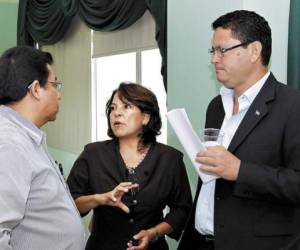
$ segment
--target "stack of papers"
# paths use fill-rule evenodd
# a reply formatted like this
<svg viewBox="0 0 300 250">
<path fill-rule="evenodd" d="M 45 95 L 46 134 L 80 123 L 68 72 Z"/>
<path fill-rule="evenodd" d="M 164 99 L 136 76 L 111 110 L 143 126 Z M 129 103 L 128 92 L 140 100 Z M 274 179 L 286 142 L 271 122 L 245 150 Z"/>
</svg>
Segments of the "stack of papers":
<svg viewBox="0 0 300 250">
<path fill-rule="evenodd" d="M 200 168 L 201 164 L 195 161 L 196 155 L 199 151 L 206 149 L 198 136 L 194 130 L 186 113 L 185 109 L 175 109 L 167 112 L 167 118 L 173 129 L 175 133 L 182 145 L 188 156 L 193 164 L 194 167 L 201 179 L 204 184 L 210 181 L 219 178 L 214 175 L 201 172 Z"/>
</svg>

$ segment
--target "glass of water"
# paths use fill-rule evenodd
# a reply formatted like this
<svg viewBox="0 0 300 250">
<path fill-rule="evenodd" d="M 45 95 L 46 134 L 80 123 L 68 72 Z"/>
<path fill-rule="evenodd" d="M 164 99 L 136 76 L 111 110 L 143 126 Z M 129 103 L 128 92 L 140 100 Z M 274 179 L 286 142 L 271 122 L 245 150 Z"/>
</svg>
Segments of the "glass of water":
<svg viewBox="0 0 300 250">
<path fill-rule="evenodd" d="M 211 146 L 222 145 L 223 138 L 224 136 L 224 132 L 219 129 L 215 128 L 205 128 L 202 133 L 202 136 L 203 142 L 206 147 Z"/>
</svg>

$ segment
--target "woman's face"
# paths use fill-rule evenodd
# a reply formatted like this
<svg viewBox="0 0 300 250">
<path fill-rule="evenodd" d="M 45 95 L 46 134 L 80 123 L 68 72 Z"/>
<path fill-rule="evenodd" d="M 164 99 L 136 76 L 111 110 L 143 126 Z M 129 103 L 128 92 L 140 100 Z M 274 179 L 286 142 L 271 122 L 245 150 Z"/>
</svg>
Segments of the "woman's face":
<svg viewBox="0 0 300 250">
<path fill-rule="evenodd" d="M 116 137 L 120 139 L 133 138 L 138 139 L 138 135 L 142 132 L 142 126 L 147 124 L 149 122 L 150 116 L 149 114 L 143 113 L 141 111 L 138 107 L 132 104 L 125 99 L 124 98 L 124 103 L 119 97 L 117 92 L 113 98 L 111 106 L 111 111 L 109 119 L 110 119 L 110 124 L 113 132 Z"/>
</svg>

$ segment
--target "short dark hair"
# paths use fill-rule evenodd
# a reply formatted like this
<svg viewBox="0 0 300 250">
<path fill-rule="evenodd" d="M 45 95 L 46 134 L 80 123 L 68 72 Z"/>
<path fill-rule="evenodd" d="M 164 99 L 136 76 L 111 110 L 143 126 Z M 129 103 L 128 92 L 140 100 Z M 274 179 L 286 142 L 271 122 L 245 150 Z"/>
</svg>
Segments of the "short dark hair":
<svg viewBox="0 0 300 250">
<path fill-rule="evenodd" d="M 144 125 L 140 137 L 140 146 L 145 146 L 156 141 L 156 136 L 160 134 L 160 130 L 162 125 L 161 120 L 159 108 L 158 104 L 157 99 L 154 93 L 148 89 L 138 84 L 134 83 L 120 83 L 119 87 L 113 91 L 111 96 L 106 105 L 106 113 L 108 125 L 108 133 L 107 131 L 108 136 L 114 139 L 117 139 L 113 132 L 111 128 L 110 122 L 111 104 L 116 93 L 121 101 L 127 101 L 138 107 L 142 111 L 140 112 L 146 113 L 150 115 L 150 119 L 147 125 Z"/>
<path fill-rule="evenodd" d="M 43 87 L 47 82 L 49 74 L 49 70 L 47 64 L 51 65 L 53 63 L 53 59 L 50 53 L 41 51 L 29 46 L 21 46 L 19 47 L 14 47 L 7 50 L 1 55 L 0 60 L 0 104 L 6 104 L 18 101 L 22 99 L 27 93 L 27 88 L 34 80 L 38 80 L 40 85 Z"/>
<path fill-rule="evenodd" d="M 219 27 L 226 29 L 230 29 L 233 37 L 244 43 L 258 41 L 262 44 L 262 51 L 261 56 L 263 65 L 266 66 L 269 64 L 272 48 L 271 28 L 268 23 L 263 17 L 252 11 L 242 10 L 237 10 L 221 16 L 212 23 L 213 30 L 215 30 Z"/>
</svg>

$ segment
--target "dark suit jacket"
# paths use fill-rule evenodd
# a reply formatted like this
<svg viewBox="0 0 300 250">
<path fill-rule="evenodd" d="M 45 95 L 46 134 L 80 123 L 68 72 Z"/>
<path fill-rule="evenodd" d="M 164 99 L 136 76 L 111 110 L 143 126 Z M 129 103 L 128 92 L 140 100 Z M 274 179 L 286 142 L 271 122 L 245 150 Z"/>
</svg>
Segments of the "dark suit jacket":
<svg viewBox="0 0 300 250">
<path fill-rule="evenodd" d="M 271 74 L 249 109 L 236 132 L 229 146 L 228 150 L 238 157 L 241 161 L 238 179 L 234 182 L 221 179 L 216 180 L 214 222 L 215 244 L 215 250 L 276 250 L 286 245 L 295 235 L 300 228 L 298 208 L 300 203 L 300 92 L 278 82 Z M 198 236 L 194 228 L 194 220 L 196 203 L 201 185 L 201 181 L 199 180 L 194 206 L 178 249 L 183 250 L 191 250 L 196 249 L 193 244 Z M 217 95 L 208 106 L 206 118 L 206 127 L 221 128 L 224 116 L 224 112 L 221 97 Z"/>
</svg>

